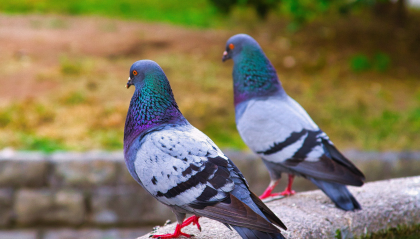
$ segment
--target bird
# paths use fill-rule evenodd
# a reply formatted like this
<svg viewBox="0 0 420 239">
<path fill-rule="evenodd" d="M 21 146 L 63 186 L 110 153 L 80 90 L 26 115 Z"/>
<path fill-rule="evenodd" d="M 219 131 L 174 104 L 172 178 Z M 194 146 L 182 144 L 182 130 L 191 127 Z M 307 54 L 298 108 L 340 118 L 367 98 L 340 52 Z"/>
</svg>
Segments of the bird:
<svg viewBox="0 0 420 239">
<path fill-rule="evenodd" d="M 256 40 L 246 34 L 237 34 L 228 39 L 223 56 L 222 61 L 233 59 L 233 84 L 236 127 L 241 137 L 248 147 L 261 158 L 269 173 L 270 179 L 269 185 L 260 198 L 266 200 L 296 194 L 292 187 L 295 175 L 308 179 L 324 192 L 335 204 L 338 208 L 349 211 L 361 209 L 360 204 L 348 190 L 346 185 L 359 186 L 363 185 L 365 178 L 363 173 L 336 148 L 325 132 L 318 127 L 301 105 L 289 96 L 285 91 L 278 77 L 275 69 Z M 285 190 L 279 193 L 271 193 L 279 182 L 282 173 L 288 174 L 288 184 Z"/>
<path fill-rule="evenodd" d="M 124 156 L 127 168 L 131 175 L 146 191 L 160 202 L 170 207 L 177 219 L 177 224 L 173 234 L 153 235 L 152 238 L 176 238 L 180 236 L 190 237 L 191 235 L 182 232 L 181 229 L 192 223 L 201 231 L 199 217 L 206 217 L 221 222 L 229 228 L 236 230 L 242 238 L 279 239 L 283 238 L 279 228 L 287 229 L 281 220 L 250 190 L 247 182 L 243 175 L 235 165 L 216 145 L 208 136 L 190 124 L 180 111 L 175 99 L 169 82 L 162 68 L 155 62 L 151 60 L 140 60 L 132 64 L 126 88 L 135 85 L 135 90 L 131 99 L 127 114 L 124 130 Z M 193 215 L 185 220 L 186 214 Z"/>
</svg>

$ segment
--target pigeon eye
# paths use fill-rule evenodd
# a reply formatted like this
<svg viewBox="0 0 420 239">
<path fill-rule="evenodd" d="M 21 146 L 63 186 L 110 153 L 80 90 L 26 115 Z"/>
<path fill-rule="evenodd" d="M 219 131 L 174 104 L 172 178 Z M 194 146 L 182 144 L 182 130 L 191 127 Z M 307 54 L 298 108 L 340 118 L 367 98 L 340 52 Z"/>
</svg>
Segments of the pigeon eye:
<svg viewBox="0 0 420 239">
<path fill-rule="evenodd" d="M 135 70 L 133 70 L 132 74 L 133 72 L 133 76 L 134 74 L 135 76 L 139 73 Z"/>
<path fill-rule="evenodd" d="M 233 46 L 235 45 L 231 43 L 230 45 L 229 43 L 229 49 L 233 50 L 235 46 Z"/>
</svg>

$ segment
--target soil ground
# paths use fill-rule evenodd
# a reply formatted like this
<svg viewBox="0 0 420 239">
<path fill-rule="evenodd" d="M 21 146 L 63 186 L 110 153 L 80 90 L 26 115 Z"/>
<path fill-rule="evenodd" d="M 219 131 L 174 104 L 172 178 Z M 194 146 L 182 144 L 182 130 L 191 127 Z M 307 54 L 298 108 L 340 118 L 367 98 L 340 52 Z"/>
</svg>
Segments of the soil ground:
<svg viewBox="0 0 420 239">
<path fill-rule="evenodd" d="M 19 149 L 37 149 L 48 151 L 59 149 L 85 150 L 94 148 L 111 149 L 121 149 L 124 121 L 132 91 L 124 88 L 129 68 L 134 61 L 142 59 L 152 59 L 161 65 L 168 77 L 181 110 L 191 123 L 206 133 L 221 147 L 246 148 L 235 129 L 231 76 L 232 62 L 222 63 L 221 58 L 226 40 L 236 33 L 245 32 L 255 37 L 275 66 L 286 91 L 304 107 L 312 117 L 339 147 L 375 150 L 404 149 L 415 149 L 420 141 L 418 131 L 420 127 L 420 53 L 418 27 L 414 22 L 404 30 L 382 21 L 367 21 L 361 17 L 314 22 L 293 33 L 287 31 L 287 22 L 272 18 L 264 23 L 243 19 L 243 23 L 233 28 L 212 30 L 189 29 L 177 26 L 93 17 L 70 17 L 50 15 L 0 15 L 0 131 L 0 148 L 9 146 Z M 378 52 L 391 60 L 390 64 L 377 71 L 375 67 L 361 72 L 355 72 L 351 67 L 351 59 L 359 55 L 374 63 Z"/>
</svg>

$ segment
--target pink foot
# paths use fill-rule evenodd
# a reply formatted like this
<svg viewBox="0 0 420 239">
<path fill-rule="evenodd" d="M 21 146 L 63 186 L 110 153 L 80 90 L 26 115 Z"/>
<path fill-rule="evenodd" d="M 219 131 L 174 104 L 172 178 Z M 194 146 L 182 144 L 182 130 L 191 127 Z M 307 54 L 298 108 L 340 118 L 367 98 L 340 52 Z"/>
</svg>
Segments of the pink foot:
<svg viewBox="0 0 420 239">
<path fill-rule="evenodd" d="M 277 193 L 271 193 L 271 191 L 274 191 L 272 189 L 270 190 L 267 189 L 262 195 L 261 193 L 260 199 L 262 200 L 267 198 L 276 196 Z"/>
<path fill-rule="evenodd" d="M 200 217 L 198 217 L 194 215 L 188 218 L 182 223 L 181 228 L 183 228 L 191 224 L 192 223 L 194 224 L 192 225 L 197 225 L 198 230 L 201 231 L 201 227 L 198 220 L 199 220 Z"/>
<path fill-rule="evenodd" d="M 274 196 L 275 195 L 271 193 L 277 185 L 279 181 L 279 180 L 276 181 L 272 180 L 267 188 L 264 192 L 259 198 L 262 200 L 267 198 L 270 197 Z"/>
<path fill-rule="evenodd" d="M 272 193 L 273 190 L 277 185 L 279 181 L 279 180 L 276 181 L 272 180 L 267 188 L 263 194 L 259 197 L 261 200 L 264 199 L 271 197 L 280 196 L 287 196 L 294 195 L 295 193 L 295 191 L 291 189 L 292 187 L 293 182 L 294 178 L 294 175 L 289 174 L 288 180 L 289 178 L 288 184 L 286 188 L 283 192 L 277 193 Z"/>
<path fill-rule="evenodd" d="M 276 193 L 277 195 L 286 196 L 290 196 L 295 194 L 295 191 L 294 190 L 286 189 L 282 192 L 278 193 Z"/>
<path fill-rule="evenodd" d="M 176 228 L 173 234 L 156 235 L 152 235 L 149 237 L 156 238 L 166 239 L 169 238 L 177 238 L 181 236 L 186 236 L 184 237 L 190 238 L 192 235 L 181 232 L 181 228 L 182 228 L 180 224 L 177 224 Z"/>
<path fill-rule="evenodd" d="M 277 193 L 264 194 L 260 196 L 261 201 L 263 199 L 264 199 L 272 197 L 283 196 L 288 196 L 296 194 L 294 190 L 290 191 L 285 190 L 285 191 Z"/>
</svg>

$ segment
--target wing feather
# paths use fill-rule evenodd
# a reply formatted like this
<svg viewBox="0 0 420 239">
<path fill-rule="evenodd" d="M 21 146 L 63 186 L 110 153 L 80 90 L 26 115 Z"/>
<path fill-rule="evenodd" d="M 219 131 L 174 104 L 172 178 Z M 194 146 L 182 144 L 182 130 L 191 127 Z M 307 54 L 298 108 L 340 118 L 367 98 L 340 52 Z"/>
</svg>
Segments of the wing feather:
<svg viewBox="0 0 420 239">
<path fill-rule="evenodd" d="M 228 197 L 227 193 L 233 190 L 234 185 L 233 181 L 229 178 L 229 171 L 226 167 L 229 165 L 227 157 L 210 141 L 206 135 L 189 125 L 177 128 L 169 127 L 160 131 L 153 132 L 143 138 L 142 144 L 138 151 L 136 159 L 134 163 L 136 172 L 144 187 L 160 201 L 168 205 L 175 205 L 179 206 L 191 204 L 203 207 L 207 203 L 211 205 Z"/>
</svg>

